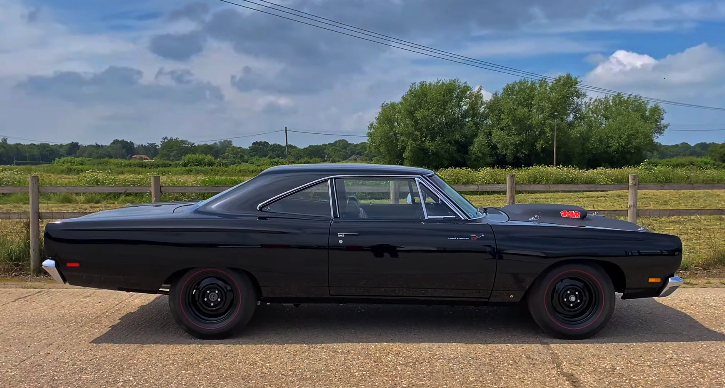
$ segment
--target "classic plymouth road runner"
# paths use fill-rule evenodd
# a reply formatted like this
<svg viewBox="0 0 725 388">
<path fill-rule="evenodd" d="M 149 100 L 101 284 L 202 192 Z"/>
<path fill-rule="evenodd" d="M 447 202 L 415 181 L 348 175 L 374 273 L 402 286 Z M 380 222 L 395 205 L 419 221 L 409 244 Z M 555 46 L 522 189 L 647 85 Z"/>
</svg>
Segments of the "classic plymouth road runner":
<svg viewBox="0 0 725 388">
<path fill-rule="evenodd" d="M 273 167 L 245 182 L 201 202 L 134 205 L 46 225 L 44 267 L 56 281 L 79 286 L 135 292 L 169 294 L 169 305 L 176 322 L 188 333 L 199 338 L 222 338 L 245 326 L 260 303 L 366 303 L 467 304 L 524 303 L 536 323 L 549 334 L 561 338 L 580 339 L 592 336 L 606 326 L 614 310 L 616 293 L 625 299 L 669 296 L 683 281 L 674 275 L 682 261 L 682 245 L 679 237 L 651 232 L 632 223 L 590 214 L 581 207 L 562 205 L 517 205 L 477 209 L 432 171 L 419 168 L 362 164 L 322 164 Z"/>
</svg>

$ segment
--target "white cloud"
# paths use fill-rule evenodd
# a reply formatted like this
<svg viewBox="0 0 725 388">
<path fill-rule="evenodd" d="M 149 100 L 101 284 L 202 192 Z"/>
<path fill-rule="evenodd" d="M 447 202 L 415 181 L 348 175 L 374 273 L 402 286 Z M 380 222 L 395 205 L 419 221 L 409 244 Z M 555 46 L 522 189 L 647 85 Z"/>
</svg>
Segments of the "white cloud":
<svg viewBox="0 0 725 388">
<path fill-rule="evenodd" d="M 490 99 L 493 95 L 492 93 L 484 89 L 483 86 L 479 85 L 474 88 L 474 90 L 475 90 L 482 95 L 484 100 L 486 101 Z"/>
<path fill-rule="evenodd" d="M 55 141 L 107 142 L 119 136 L 137 142 L 158 141 L 163 135 L 199 140 L 232 137 L 288 127 L 325 132 L 364 133 L 383 101 L 397 101 L 414 81 L 458 78 L 475 87 L 483 84 L 482 95 L 489 99 L 492 91 L 513 80 L 508 76 L 438 60 L 381 46 L 252 13 L 249 18 L 228 17 L 213 5 L 207 14 L 204 4 L 189 6 L 133 30 L 94 30 L 93 34 L 82 32 L 82 26 L 59 23 L 50 7 L 37 10 L 24 5 L 23 0 L 0 0 L 0 130 L 1 134 Z M 557 31 L 670 29 L 678 23 L 721 18 L 723 7 L 691 3 L 676 7 L 642 5 L 652 0 L 612 0 L 605 6 L 572 0 L 550 3 L 528 0 L 514 6 L 499 2 L 486 7 L 415 2 L 379 2 L 370 7 L 365 0 L 301 2 L 285 0 L 288 5 L 434 47 L 445 48 L 459 54 L 482 58 L 501 57 L 518 58 L 557 54 L 590 54 L 588 61 L 597 68 L 587 75 L 587 83 L 672 99 L 693 100 L 689 96 L 706 97 L 722 86 L 723 53 L 711 46 L 700 46 L 659 60 L 645 54 L 619 51 L 608 57 L 596 53 L 609 52 L 611 43 L 598 38 L 552 35 Z M 185 54 L 156 40 L 157 55 L 151 51 L 153 36 L 196 33 L 203 30 L 209 37 L 199 41 L 198 49 Z M 112 78 L 98 76 L 110 67 L 128 68 L 123 74 L 135 74 L 120 93 L 98 83 Z M 287 76 L 286 83 L 233 85 L 230 77 L 242 75 L 245 65 L 272 81 Z M 187 103 L 195 92 L 199 96 L 218 90 L 223 97 L 212 99 L 213 104 Z M 302 145 L 336 138 L 293 134 L 290 141 Z M 239 145 L 258 140 L 281 141 L 277 133 L 266 137 L 241 139 Z M 558 75 L 537 62 L 538 73 Z M 315 93 L 290 93 L 295 89 L 311 90 Z M 476 36 L 474 44 L 469 33 L 489 31 Z M 361 18 L 358 22 L 348 18 L 353 13 Z M 445 42 L 462 42 L 446 48 Z M 67 78 L 53 76 L 62 70 Z M 521 35 L 521 28 L 534 34 Z M 110 4 L 103 12 L 114 12 Z M 232 20 L 245 23 L 229 25 Z"/>
<path fill-rule="evenodd" d="M 583 78 L 583 83 L 627 93 L 632 93 L 661 99 L 715 107 L 725 107 L 725 52 L 705 44 L 702 44 L 662 58 L 656 59 L 648 55 L 620 50 L 613 54 Z M 687 129 L 697 126 L 701 128 L 719 128 L 724 112 L 680 107 L 666 104 L 661 106 L 667 111 L 665 121 L 673 124 L 672 129 Z M 668 132 L 659 140 L 666 143 L 710 141 L 722 141 L 712 136 L 715 132 Z"/>
<path fill-rule="evenodd" d="M 697 96 L 701 98 L 716 95 L 725 95 L 725 53 L 718 49 L 705 44 L 686 49 L 682 52 L 670 55 L 660 59 L 656 59 L 648 55 L 631 52 L 623 50 L 618 50 L 584 77 L 584 82 L 588 84 L 637 92 L 643 94 L 655 94 L 659 96 L 667 96 L 670 101 L 686 96 L 690 97 Z"/>
<path fill-rule="evenodd" d="M 7 0 L 0 0 L 0 64 L 0 77 L 17 76 L 40 73 L 45 74 L 60 70 L 88 71 L 96 70 L 90 60 L 134 51 L 139 49 L 133 42 L 117 39 L 107 35 L 89 36 L 73 34 L 64 26 L 56 22 L 43 10 L 38 11 L 22 6 L 18 2 Z M 29 21 L 28 16 L 34 12 L 40 13 Z"/>
<path fill-rule="evenodd" d="M 658 63 L 656 60 L 648 55 L 639 54 L 623 50 L 618 50 L 609 57 L 606 61 L 600 62 L 598 66 L 592 71 L 591 76 L 594 77 L 602 76 L 606 77 L 615 74 L 641 69 L 648 70 Z"/>
</svg>

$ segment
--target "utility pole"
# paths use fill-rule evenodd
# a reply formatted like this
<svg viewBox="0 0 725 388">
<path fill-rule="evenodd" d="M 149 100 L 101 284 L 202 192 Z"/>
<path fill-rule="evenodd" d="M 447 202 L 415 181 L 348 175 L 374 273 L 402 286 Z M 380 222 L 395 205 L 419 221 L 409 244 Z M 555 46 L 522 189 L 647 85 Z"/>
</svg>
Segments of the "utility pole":
<svg viewBox="0 0 725 388">
<path fill-rule="evenodd" d="M 556 148 L 557 138 L 557 134 L 556 129 L 557 121 L 555 118 L 554 127 L 554 147 L 553 158 L 553 162 L 554 168 L 556 165 Z"/>
<path fill-rule="evenodd" d="M 289 164 L 288 147 L 288 136 L 287 127 L 285 127 L 285 152 L 286 160 L 287 164 Z"/>
</svg>

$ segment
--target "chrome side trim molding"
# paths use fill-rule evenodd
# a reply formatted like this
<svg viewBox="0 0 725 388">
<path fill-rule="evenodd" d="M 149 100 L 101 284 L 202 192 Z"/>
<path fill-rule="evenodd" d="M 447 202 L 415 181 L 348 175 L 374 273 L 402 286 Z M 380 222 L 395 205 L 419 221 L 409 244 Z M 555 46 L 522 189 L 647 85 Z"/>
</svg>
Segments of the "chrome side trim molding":
<svg viewBox="0 0 725 388">
<path fill-rule="evenodd" d="M 43 269 L 50 274 L 53 279 L 57 282 L 61 284 L 65 284 L 66 283 L 58 271 L 56 267 L 56 265 L 55 261 L 51 259 L 46 259 L 42 264 Z"/>
<path fill-rule="evenodd" d="M 667 284 L 663 288 L 658 297 L 666 297 L 670 295 L 678 289 L 683 283 L 683 279 L 677 276 L 669 277 Z"/>
</svg>

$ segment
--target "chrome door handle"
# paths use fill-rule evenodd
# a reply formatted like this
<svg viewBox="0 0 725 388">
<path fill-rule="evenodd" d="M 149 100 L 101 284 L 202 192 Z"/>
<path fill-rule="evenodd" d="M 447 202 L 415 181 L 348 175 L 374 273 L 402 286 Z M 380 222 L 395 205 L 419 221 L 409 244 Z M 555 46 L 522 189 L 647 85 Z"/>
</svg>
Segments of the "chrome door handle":
<svg viewBox="0 0 725 388">
<path fill-rule="evenodd" d="M 356 233 L 338 233 L 338 237 L 355 236 L 359 235 Z"/>
</svg>

